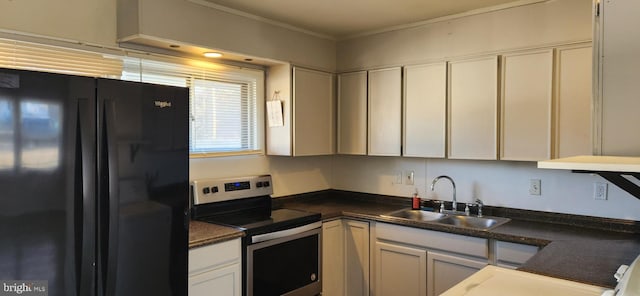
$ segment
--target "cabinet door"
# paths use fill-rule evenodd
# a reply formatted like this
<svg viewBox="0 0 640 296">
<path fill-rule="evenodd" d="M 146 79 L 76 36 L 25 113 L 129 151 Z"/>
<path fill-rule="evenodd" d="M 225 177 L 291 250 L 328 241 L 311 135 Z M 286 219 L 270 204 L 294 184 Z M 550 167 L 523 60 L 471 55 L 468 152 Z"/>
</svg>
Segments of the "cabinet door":
<svg viewBox="0 0 640 296">
<path fill-rule="evenodd" d="M 497 102 L 497 77 L 497 56 L 488 57 L 450 62 L 448 68 L 449 82 L 448 91 L 449 95 L 448 114 L 449 129 L 448 133 L 448 157 L 454 159 L 478 159 L 495 160 L 497 156 Z"/>
<path fill-rule="evenodd" d="M 338 98 L 338 106 L 337 110 L 338 116 L 338 141 L 337 154 L 367 155 L 367 71 L 360 71 L 362 72 L 346 73 L 338 75 L 338 87 L 339 91 Z"/>
<path fill-rule="evenodd" d="M 451 254 L 428 251 L 427 256 L 427 296 L 434 296 L 439 295 L 479 270 L 489 263 L 485 260 L 464 258 Z"/>
<path fill-rule="evenodd" d="M 593 155 L 591 110 L 592 84 L 592 48 L 590 43 L 585 45 L 574 46 L 558 48 L 556 54 L 556 72 L 555 79 L 556 83 L 555 102 L 555 144 L 554 158 L 558 158 L 582 155 Z"/>
<path fill-rule="evenodd" d="M 640 77 L 637 72 L 640 67 L 640 38 L 636 38 L 640 33 L 640 1 L 598 1 L 601 6 L 600 27 L 604 35 L 600 36 L 601 45 L 594 47 L 603 50 L 598 55 L 601 65 L 601 83 L 600 87 L 602 120 L 601 127 L 602 147 L 601 151 L 602 155 L 620 156 L 640 156 L 640 137 L 636 136 L 635 130 L 640 124 L 640 117 L 637 112 L 640 108 Z M 595 107 L 600 107 L 596 102 Z"/>
<path fill-rule="evenodd" d="M 495 241 L 495 257 L 496 265 L 502 267 L 514 269 L 519 267 L 532 257 L 537 253 L 539 248 L 536 246 L 515 243 L 500 241 Z"/>
<path fill-rule="evenodd" d="M 369 250 L 369 223 L 365 222 L 349 220 L 345 220 L 345 254 L 346 264 L 345 295 L 354 296 L 364 296 L 369 295 L 369 261 L 370 257 Z"/>
<path fill-rule="evenodd" d="M 293 91 L 294 95 L 293 104 L 293 152 L 294 156 L 320 155 L 329 155 L 335 152 L 334 137 L 334 99 L 333 74 L 294 67 L 293 70 Z"/>
<path fill-rule="evenodd" d="M 553 50 L 547 50 L 502 55 L 501 124 L 500 158 L 504 160 L 516 160 L 531 161 L 546 160 L 551 157 L 551 120 L 553 69 Z"/>
<path fill-rule="evenodd" d="M 408 66 L 404 68 L 404 106 L 403 129 L 404 135 L 403 156 L 445 158 L 446 118 L 446 62 L 426 65 Z"/>
<path fill-rule="evenodd" d="M 368 135 L 368 154 L 376 156 L 400 156 L 401 152 L 401 105 L 402 101 L 401 96 L 401 67 L 387 69 L 373 70 L 369 72 L 369 102 Z"/>
<path fill-rule="evenodd" d="M 241 238 L 231 240 L 227 241 L 201 247 L 190 249 L 188 261 L 189 274 L 196 274 L 222 266 L 228 265 L 237 262 L 241 261 Z"/>
<path fill-rule="evenodd" d="M 426 295 L 427 287 L 426 279 L 427 265 L 427 250 L 377 241 L 375 244 L 375 294 L 377 296 L 392 296 L 396 295 L 411 296 L 413 295 L 418 296 Z"/>
<path fill-rule="evenodd" d="M 241 267 L 239 263 L 216 269 L 199 274 L 190 276 L 188 279 L 188 296 L 238 296 L 242 295 L 241 286 L 242 279 L 241 274 Z"/>
<path fill-rule="evenodd" d="M 344 253 L 345 247 L 345 241 L 344 237 L 345 233 L 342 220 L 340 219 L 323 223 L 322 230 L 322 271 L 322 294 L 326 296 L 339 296 L 344 295 L 345 261 Z"/>
</svg>

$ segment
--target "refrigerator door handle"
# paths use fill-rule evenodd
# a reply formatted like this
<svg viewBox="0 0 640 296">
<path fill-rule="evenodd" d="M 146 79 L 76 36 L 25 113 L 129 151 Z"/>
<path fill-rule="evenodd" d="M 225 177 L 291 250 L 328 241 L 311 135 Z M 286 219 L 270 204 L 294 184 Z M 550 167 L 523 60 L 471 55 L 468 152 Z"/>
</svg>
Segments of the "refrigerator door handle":
<svg viewBox="0 0 640 296">
<path fill-rule="evenodd" d="M 76 289 L 77 295 L 93 295 L 94 285 L 95 238 L 95 147 L 93 144 L 94 126 L 94 122 L 91 115 L 94 110 L 87 99 L 78 99 L 77 104 L 76 124 L 75 179 L 74 210 L 74 236 Z"/>
<path fill-rule="evenodd" d="M 103 215 L 108 218 L 108 230 L 105 244 L 108 249 L 103 249 L 103 253 L 102 257 L 104 261 L 102 266 L 105 268 L 103 275 L 105 295 L 115 295 L 118 254 L 119 216 L 118 168 L 117 141 L 115 131 L 115 103 L 113 100 L 105 99 L 103 108 L 104 112 L 103 131 L 102 130 L 103 155 L 106 156 L 106 168 L 103 172 L 103 178 L 106 177 L 107 187 L 106 196 L 102 197 L 102 202 L 106 203 L 102 210 L 108 210 Z"/>
</svg>

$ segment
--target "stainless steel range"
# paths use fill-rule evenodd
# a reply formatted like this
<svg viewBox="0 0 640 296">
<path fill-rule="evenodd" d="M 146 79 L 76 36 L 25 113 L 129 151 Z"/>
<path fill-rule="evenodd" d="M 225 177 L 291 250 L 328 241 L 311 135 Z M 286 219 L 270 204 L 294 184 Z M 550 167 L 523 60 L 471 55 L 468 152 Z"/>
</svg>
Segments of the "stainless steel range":
<svg viewBox="0 0 640 296">
<path fill-rule="evenodd" d="M 317 295 L 321 293 L 321 214 L 289 209 L 272 210 L 271 197 L 274 188 L 270 175 L 237 178 L 197 180 L 192 182 L 192 218 L 200 221 L 225 225 L 240 228 L 247 234 L 243 239 L 243 295 L 251 296 L 256 295 Z"/>
</svg>

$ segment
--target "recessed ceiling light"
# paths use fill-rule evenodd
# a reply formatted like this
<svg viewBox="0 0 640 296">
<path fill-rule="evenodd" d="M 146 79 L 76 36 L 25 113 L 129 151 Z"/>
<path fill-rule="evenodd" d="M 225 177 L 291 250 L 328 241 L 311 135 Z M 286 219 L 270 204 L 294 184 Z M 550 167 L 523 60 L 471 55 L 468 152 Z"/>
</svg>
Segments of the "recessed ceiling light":
<svg viewBox="0 0 640 296">
<path fill-rule="evenodd" d="M 222 57 L 222 54 L 218 52 L 205 52 L 203 55 L 208 58 L 218 58 Z"/>
<path fill-rule="evenodd" d="M 168 46 L 171 48 L 180 48 L 180 46 L 175 44 L 172 44 Z"/>
<path fill-rule="evenodd" d="M 245 58 L 244 60 L 248 62 L 250 62 L 254 60 L 251 58 Z"/>
</svg>

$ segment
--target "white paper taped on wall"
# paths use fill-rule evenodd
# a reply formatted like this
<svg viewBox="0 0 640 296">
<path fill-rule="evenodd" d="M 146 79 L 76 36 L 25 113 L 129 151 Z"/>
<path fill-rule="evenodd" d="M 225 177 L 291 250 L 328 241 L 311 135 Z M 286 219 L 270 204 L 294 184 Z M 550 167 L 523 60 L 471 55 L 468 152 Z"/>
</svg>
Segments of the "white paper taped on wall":
<svg viewBox="0 0 640 296">
<path fill-rule="evenodd" d="M 279 98 L 279 91 L 275 91 L 272 100 L 267 101 L 267 114 L 269 127 L 280 127 L 284 126 L 282 101 Z"/>
</svg>

